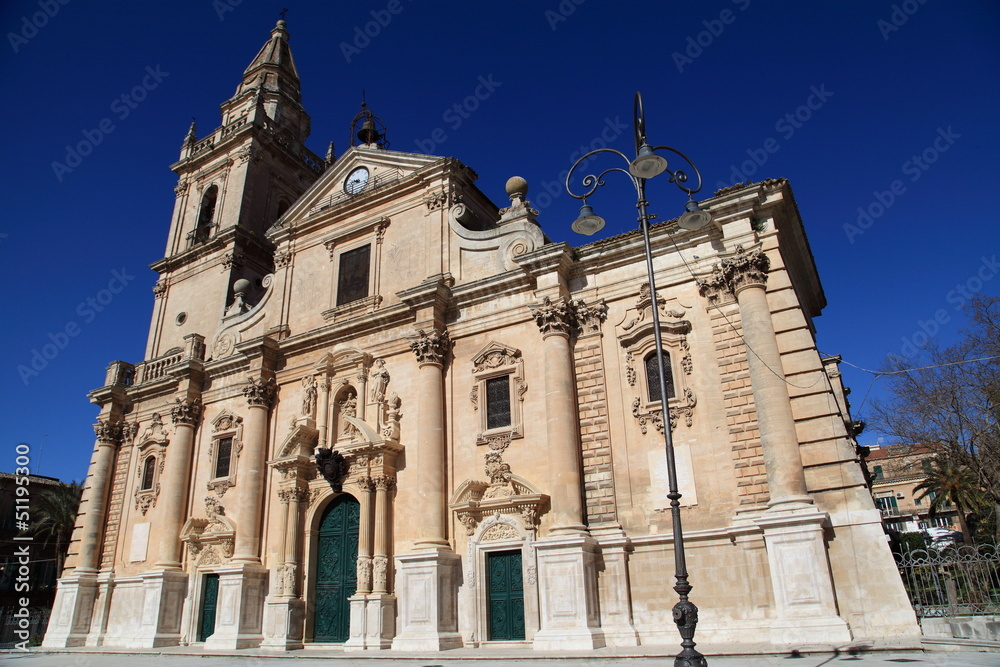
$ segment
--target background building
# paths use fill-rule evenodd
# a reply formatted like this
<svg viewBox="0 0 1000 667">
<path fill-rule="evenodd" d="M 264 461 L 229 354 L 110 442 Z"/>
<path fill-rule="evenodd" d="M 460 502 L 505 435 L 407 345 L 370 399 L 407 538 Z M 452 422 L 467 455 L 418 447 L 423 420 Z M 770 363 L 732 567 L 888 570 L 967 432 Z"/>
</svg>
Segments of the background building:
<svg viewBox="0 0 1000 667">
<path fill-rule="evenodd" d="M 872 491 L 876 506 L 880 510 L 885 529 L 897 532 L 925 532 L 931 528 L 943 528 L 955 531 L 959 530 L 955 505 L 947 505 L 944 511 L 937 512 L 934 517 L 929 516 L 930 505 L 933 495 L 929 494 L 920 500 L 916 498 L 923 493 L 915 488 L 925 481 L 935 455 L 930 447 L 923 445 L 895 445 L 882 447 L 878 446 L 871 447 L 866 462 L 872 478 Z"/>
<path fill-rule="evenodd" d="M 222 126 L 200 138 L 193 124 L 183 143 L 165 256 L 153 265 L 160 274 L 144 361 L 114 361 L 92 399 L 101 409 L 81 515 L 45 645 L 159 646 L 203 642 L 206 648 L 300 649 L 305 643 L 342 643 L 346 649 L 435 650 L 494 641 L 523 641 L 540 650 L 677 643 L 670 578 L 672 551 L 661 429 L 673 428 L 701 642 L 735 644 L 905 642 L 919 634 L 859 466 L 837 364 L 816 352 L 813 324 L 826 302 L 790 187 L 784 179 L 725 188 L 704 203 L 715 223 L 694 233 L 667 222 L 652 228 L 659 303 L 650 298 L 640 234 L 629 233 L 576 248 L 547 239 L 522 178 L 507 181 L 510 204 L 500 209 L 476 187 L 476 172 L 454 159 L 387 150 L 383 128 L 365 108 L 354 121 L 355 146 L 321 160 L 304 146 L 310 120 L 300 103 L 299 80 L 281 20 L 222 110 Z M 666 398 L 658 394 L 651 315 L 659 310 L 671 375 Z M 663 399 L 671 403 L 670 425 L 659 417 Z"/>
</svg>

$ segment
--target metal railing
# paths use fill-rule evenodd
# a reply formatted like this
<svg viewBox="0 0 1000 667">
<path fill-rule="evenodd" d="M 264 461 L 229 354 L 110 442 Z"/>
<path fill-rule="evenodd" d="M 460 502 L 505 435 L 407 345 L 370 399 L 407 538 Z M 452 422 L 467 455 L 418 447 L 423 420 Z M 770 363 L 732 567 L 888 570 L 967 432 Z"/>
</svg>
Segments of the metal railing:
<svg viewBox="0 0 1000 667">
<path fill-rule="evenodd" d="M 917 549 L 901 554 L 894 554 L 906 591 L 918 617 L 934 617 L 1000 614 L 1000 554 L 993 545 L 948 547 L 939 551 L 934 549 Z"/>
<path fill-rule="evenodd" d="M 356 193 L 349 193 L 343 190 L 334 193 L 325 198 L 315 205 L 309 210 L 308 215 L 311 216 L 353 198 L 367 194 L 397 182 L 401 179 L 403 173 L 396 169 L 389 169 L 380 173 L 374 174 L 364 188 L 364 189 Z"/>
</svg>

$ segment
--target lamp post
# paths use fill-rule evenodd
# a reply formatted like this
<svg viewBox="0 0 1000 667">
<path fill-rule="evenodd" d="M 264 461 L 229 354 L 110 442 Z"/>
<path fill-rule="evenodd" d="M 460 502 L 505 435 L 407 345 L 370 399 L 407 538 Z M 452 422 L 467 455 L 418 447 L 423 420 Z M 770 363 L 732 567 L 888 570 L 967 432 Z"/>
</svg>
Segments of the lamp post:
<svg viewBox="0 0 1000 667">
<path fill-rule="evenodd" d="M 698 608 L 687 598 L 692 588 L 688 580 L 681 520 L 675 456 L 670 425 L 665 364 L 650 242 L 649 221 L 656 216 L 648 213 L 645 192 L 646 180 L 666 173 L 667 179 L 688 195 L 685 212 L 677 222 L 681 228 L 694 231 L 703 227 L 711 221 L 711 215 L 701 209 L 691 196 L 702 188 L 701 174 L 692 161 L 680 151 L 668 146 L 650 147 L 646 139 L 644 111 L 641 94 L 637 91 L 634 102 L 634 128 L 636 157 L 630 160 L 625 154 L 611 148 L 602 148 L 587 153 L 574 163 L 566 178 L 566 189 L 571 196 L 583 201 L 579 217 L 571 226 L 575 232 L 586 235 L 595 234 L 605 226 L 605 220 L 594 213 L 586 199 L 605 183 L 604 176 L 615 171 L 624 173 L 634 186 L 637 197 L 638 220 L 642 231 L 652 307 L 652 316 L 662 409 L 664 443 L 666 456 L 673 535 L 676 582 L 674 588 L 680 599 L 673 608 L 673 617 L 682 638 L 682 650 L 675 658 L 675 667 L 707 667 L 707 661 L 695 648 L 694 636 L 698 619 Z M 575 194 L 570 187 L 574 171 L 596 153 L 611 153 L 623 159 L 629 168 L 611 167 L 596 175 L 590 174 L 583 177 L 581 183 L 586 190 L 583 194 Z M 655 151 L 669 151 L 679 156 L 692 167 L 697 180 L 693 187 L 687 186 L 688 174 L 681 169 L 670 170 L 668 161 Z"/>
</svg>

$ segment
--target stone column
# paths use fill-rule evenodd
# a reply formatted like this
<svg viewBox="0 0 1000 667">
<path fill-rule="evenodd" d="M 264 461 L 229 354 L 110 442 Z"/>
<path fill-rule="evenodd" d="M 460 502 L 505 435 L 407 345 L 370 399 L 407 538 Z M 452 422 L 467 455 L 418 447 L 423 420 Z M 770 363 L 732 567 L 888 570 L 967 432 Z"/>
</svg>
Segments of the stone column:
<svg viewBox="0 0 1000 667">
<path fill-rule="evenodd" d="M 392 648 L 398 650 L 436 651 L 463 646 L 462 639 L 458 632 L 457 613 L 457 593 L 460 580 L 460 557 L 449 549 L 445 524 L 447 510 L 445 488 L 444 389 L 443 369 L 450 342 L 447 331 L 426 333 L 420 330 L 410 343 L 419 365 L 415 479 L 419 501 L 424 509 L 414 552 L 396 556 L 399 576 L 396 588 L 401 606 L 399 618 L 400 634 L 392 641 Z"/>
<path fill-rule="evenodd" d="M 183 601 L 187 593 L 188 575 L 181 570 L 182 545 L 180 535 L 187 512 L 194 435 L 202 408 L 200 398 L 188 396 L 178 397 L 171 409 L 171 417 L 176 429 L 166 450 L 162 482 L 165 494 L 163 501 L 161 531 L 159 537 L 159 554 L 152 571 L 142 575 L 144 605 L 142 619 L 138 629 L 129 640 L 128 646 L 146 648 L 179 645 L 181 636 L 181 620 L 183 612 Z"/>
<path fill-rule="evenodd" d="M 267 601 L 264 612 L 264 638 L 260 645 L 262 649 L 282 651 L 300 649 L 303 645 L 305 606 L 299 589 L 301 556 L 300 548 L 303 538 L 301 527 L 301 504 L 308 503 L 309 493 L 307 488 L 298 484 L 299 471 L 292 469 L 287 472 L 295 483 L 291 486 L 278 491 L 278 497 L 283 509 L 281 530 L 282 540 L 282 561 L 272 573 L 274 595 Z"/>
<path fill-rule="evenodd" d="M 95 574 L 99 567 L 107 509 L 107 502 L 116 453 L 121 440 L 124 421 L 99 420 L 94 426 L 97 437 L 96 454 L 88 475 L 89 481 L 86 503 L 81 502 L 80 510 L 83 515 L 81 523 L 81 538 L 78 563 L 73 574 Z"/>
<path fill-rule="evenodd" d="M 359 540 L 358 579 L 357 594 L 351 598 L 351 635 L 344 650 L 385 649 L 390 648 L 395 631 L 395 597 L 389 593 L 389 548 L 391 531 L 388 496 L 395 484 L 395 477 L 391 475 L 379 475 L 373 478 L 364 478 L 358 481 L 361 491 L 360 503 L 361 521 Z"/>
<path fill-rule="evenodd" d="M 268 417 L 269 412 L 276 390 L 273 378 L 257 378 L 249 377 L 243 389 L 249 409 L 244 436 L 244 449 L 239 459 L 237 475 L 237 503 L 239 520 L 232 563 L 259 564 L 259 535 L 261 523 Z"/>
<path fill-rule="evenodd" d="M 600 626 L 596 563 L 600 547 L 584 526 L 583 486 L 579 440 L 579 417 L 575 397 L 574 363 L 570 342 L 570 333 L 574 318 L 573 309 L 562 296 L 554 301 L 546 296 L 541 305 L 531 310 L 543 337 L 545 373 L 546 443 L 552 522 L 548 535 L 535 543 L 539 569 L 540 627 L 533 640 L 533 648 L 540 650 L 589 650 L 605 646 L 606 641 Z"/>
<path fill-rule="evenodd" d="M 317 408 L 318 448 L 327 448 L 329 407 L 330 403 L 330 386 L 329 379 L 324 375 L 318 380 L 319 388 L 319 400 Z"/>
<path fill-rule="evenodd" d="M 769 506 L 773 508 L 786 504 L 802 505 L 813 503 L 807 492 L 790 398 L 766 293 L 766 286 L 770 260 L 759 248 L 747 252 L 739 246 L 735 253 L 715 268 L 711 276 L 700 284 L 701 294 L 714 298 L 721 290 L 736 296 L 739 305 L 744 341 L 747 347 L 747 359 L 770 495 Z"/>
<path fill-rule="evenodd" d="M 124 421 L 111 416 L 99 420 L 94 426 L 96 437 L 95 454 L 88 471 L 88 484 L 81 502 L 78 523 L 80 542 L 77 563 L 71 573 L 59 580 L 57 592 L 43 646 L 48 647 L 84 646 L 91 628 L 98 591 L 97 573 L 100 562 L 108 499 L 116 454 L 126 427 Z"/>
<path fill-rule="evenodd" d="M 751 384 L 769 488 L 769 509 L 752 520 L 763 532 L 775 605 L 775 615 L 771 622 L 770 641 L 775 644 L 846 643 L 852 638 L 847 623 L 838 616 L 823 526 L 829 523 L 829 515 L 816 509 L 807 490 L 792 407 L 766 292 L 766 285 L 770 263 L 768 256 L 758 247 L 748 251 L 738 246 L 736 252 L 721 262 L 700 286 L 703 295 L 715 295 L 724 290 L 735 296 L 739 306 Z"/>
<path fill-rule="evenodd" d="M 215 632 L 204 642 L 206 650 L 234 650 L 261 646 L 264 632 L 263 617 L 268 571 L 260 566 L 260 531 L 262 516 L 268 417 L 276 392 L 274 380 L 269 377 L 249 377 L 243 389 L 249 408 L 244 431 L 244 446 L 238 462 L 236 492 L 237 520 L 234 553 L 230 567 L 217 569 L 219 584 L 218 608 L 225 611 L 217 616 Z"/>
<path fill-rule="evenodd" d="M 584 525 L 583 490 L 579 441 L 579 416 L 575 400 L 574 362 L 570 345 L 570 333 L 572 314 L 569 304 L 563 298 L 553 301 L 546 297 L 540 307 L 530 309 L 542 334 L 544 354 L 546 426 L 549 484 L 551 499 L 552 534 L 573 534 L 587 531 Z"/>
<path fill-rule="evenodd" d="M 374 479 L 375 491 L 375 523 L 373 566 L 373 592 L 383 594 L 390 593 L 388 565 L 391 527 L 389 509 L 389 494 L 395 485 L 395 476 L 382 475 Z"/>
<path fill-rule="evenodd" d="M 423 508 L 421 524 L 418 528 L 420 536 L 416 543 L 418 549 L 448 547 L 445 520 L 447 511 L 445 485 L 444 382 L 444 362 L 451 345 L 447 330 L 440 333 L 436 331 L 427 334 L 422 331 L 410 344 L 419 364 L 417 444 L 417 468 L 415 475 L 420 502 Z"/>
<path fill-rule="evenodd" d="M 373 532 L 377 532 L 378 528 L 374 524 L 372 516 L 373 507 L 372 498 L 375 485 L 372 479 L 367 476 L 358 481 L 359 487 L 361 491 L 359 499 L 360 506 L 359 510 L 360 516 L 357 570 L 357 594 L 366 594 L 372 591 L 372 542 Z"/>
<path fill-rule="evenodd" d="M 154 568 L 161 569 L 180 570 L 182 545 L 180 535 L 186 515 L 194 438 L 195 432 L 202 409 L 200 398 L 185 398 L 176 398 L 175 404 L 171 409 L 171 418 L 175 428 L 165 456 L 162 485 L 165 492 L 161 513 L 159 556 Z"/>
</svg>

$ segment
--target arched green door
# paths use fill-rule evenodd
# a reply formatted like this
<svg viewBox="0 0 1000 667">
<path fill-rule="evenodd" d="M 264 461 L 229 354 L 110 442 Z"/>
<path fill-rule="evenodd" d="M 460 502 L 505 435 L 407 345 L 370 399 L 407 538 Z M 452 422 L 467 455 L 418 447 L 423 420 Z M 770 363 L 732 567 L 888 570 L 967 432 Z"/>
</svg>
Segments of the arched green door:
<svg viewBox="0 0 1000 667">
<path fill-rule="evenodd" d="M 358 550 L 359 518 L 359 502 L 350 495 L 342 494 L 333 500 L 323 513 L 319 527 L 315 587 L 315 607 L 314 642 L 345 642 L 349 636 L 349 605 L 348 598 L 356 592 L 356 565 Z"/>
</svg>

